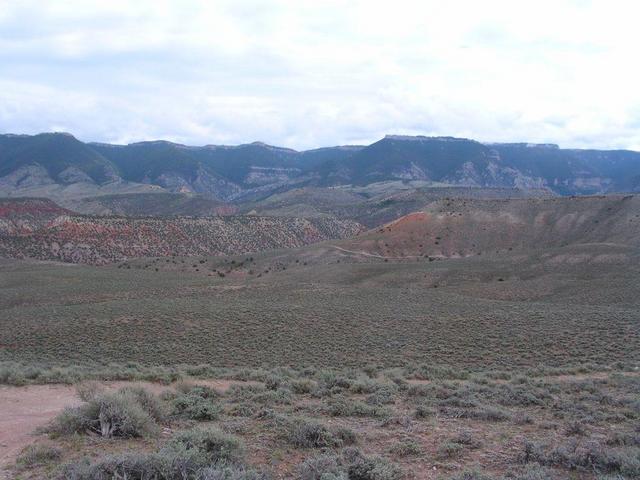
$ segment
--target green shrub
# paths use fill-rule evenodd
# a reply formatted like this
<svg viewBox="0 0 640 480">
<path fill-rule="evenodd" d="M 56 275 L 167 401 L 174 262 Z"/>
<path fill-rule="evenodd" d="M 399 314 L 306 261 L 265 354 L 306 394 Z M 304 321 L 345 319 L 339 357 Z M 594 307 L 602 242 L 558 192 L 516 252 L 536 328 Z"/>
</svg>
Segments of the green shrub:
<svg viewBox="0 0 640 480">
<path fill-rule="evenodd" d="M 355 433 L 351 430 L 345 427 L 341 427 L 333 429 L 329 429 L 325 425 L 314 420 L 309 420 L 302 418 L 290 418 L 282 416 L 276 416 L 272 420 L 275 426 L 283 431 L 284 435 L 288 442 L 297 447 L 302 448 L 314 448 L 339 447 L 355 443 L 356 439 Z"/>
<path fill-rule="evenodd" d="M 230 407 L 228 413 L 229 415 L 239 417 L 250 417 L 256 414 L 258 408 L 250 402 L 242 402 L 244 403 L 235 404 Z"/>
<path fill-rule="evenodd" d="M 210 387 L 185 383 L 181 383 L 176 386 L 176 393 L 167 392 L 164 399 L 170 404 L 172 415 L 199 421 L 206 421 L 218 419 L 222 410 L 221 406 L 216 400 L 221 396 L 218 392 Z"/>
<path fill-rule="evenodd" d="M 339 465 L 338 460 L 335 456 L 326 454 L 308 458 L 298 466 L 297 470 L 299 480 L 348 480 L 347 472 Z"/>
<path fill-rule="evenodd" d="M 61 477 L 67 480 L 113 480 L 117 479 L 138 480 L 265 480 L 269 478 L 263 474 L 250 470 L 238 465 L 222 464 L 211 465 L 207 457 L 200 452 L 181 448 L 164 448 L 158 452 L 146 454 L 131 453 L 107 456 L 93 463 L 86 459 L 76 463 L 68 465 L 63 468 Z"/>
<path fill-rule="evenodd" d="M 456 458 L 461 455 L 464 450 L 464 446 L 460 444 L 451 441 L 447 441 L 441 445 L 438 449 L 438 456 L 447 459 Z"/>
<path fill-rule="evenodd" d="M 245 450 L 243 442 L 237 437 L 233 435 L 227 434 L 216 428 L 194 428 L 194 429 L 183 431 L 178 433 L 171 438 L 168 444 L 171 447 L 181 447 L 190 452 L 197 452 L 205 456 L 209 463 L 224 462 L 237 464 L 242 462 L 245 454 Z"/>
<path fill-rule="evenodd" d="M 451 442 L 461 445 L 463 445 L 471 449 L 475 449 L 480 448 L 481 442 L 474 437 L 470 431 L 461 431 L 456 436 L 451 439 Z"/>
<path fill-rule="evenodd" d="M 318 448 L 336 446 L 336 439 L 326 426 L 320 423 L 313 421 L 302 421 L 295 422 L 290 426 L 288 434 L 288 441 L 296 447 L 307 448 Z"/>
<path fill-rule="evenodd" d="M 362 455 L 355 457 L 348 467 L 348 476 L 349 480 L 397 480 L 402 478 L 402 471 L 395 465 L 382 457 L 376 456 L 366 456 Z"/>
<path fill-rule="evenodd" d="M 79 407 L 67 408 L 56 417 L 47 428 L 46 431 L 55 435 L 94 432 L 104 437 L 136 437 L 147 436 L 157 433 L 158 428 L 155 418 L 145 409 L 148 408 L 153 411 L 157 406 L 151 400 L 149 394 L 126 388 L 114 393 L 98 395 Z"/>
<path fill-rule="evenodd" d="M 388 386 L 383 386 L 370 395 L 366 397 L 366 403 L 372 405 L 379 405 L 392 404 L 395 400 L 395 396 L 397 392 L 397 388 L 392 388 Z"/>
<path fill-rule="evenodd" d="M 424 404 L 417 406 L 415 412 L 415 417 L 419 419 L 424 419 L 433 417 L 436 413 L 436 412 L 431 406 Z"/>
<path fill-rule="evenodd" d="M 347 416 L 370 417 L 379 417 L 390 416 L 391 414 L 390 410 L 386 408 L 367 404 L 361 401 L 347 398 L 343 396 L 337 396 L 328 400 L 326 410 L 329 415 L 336 416 Z"/>
<path fill-rule="evenodd" d="M 420 445 L 416 442 L 411 440 L 407 440 L 396 443 L 390 449 L 390 453 L 394 454 L 401 457 L 419 455 L 422 453 L 422 449 Z"/>
<path fill-rule="evenodd" d="M 510 475 L 509 479 L 516 480 L 554 480 L 558 478 L 554 473 L 547 469 L 539 465 L 535 464 L 531 464 L 524 467 L 523 471 Z"/>
<path fill-rule="evenodd" d="M 298 394 L 308 394 L 312 392 L 317 388 L 317 384 L 313 381 L 308 379 L 304 379 L 300 380 L 295 380 L 290 382 L 290 387 L 293 393 Z"/>
<path fill-rule="evenodd" d="M 81 400 L 85 402 L 89 402 L 97 396 L 102 394 L 106 391 L 104 385 L 98 382 L 94 381 L 87 381 L 76 385 L 76 393 Z"/>
<path fill-rule="evenodd" d="M 221 406 L 213 402 L 209 399 L 194 395 L 186 395 L 180 394 L 171 401 L 172 410 L 172 414 L 193 420 L 204 421 L 213 420 L 218 419 L 222 409 Z"/>
<path fill-rule="evenodd" d="M 452 480 L 498 480 L 493 477 L 483 473 L 477 470 L 466 470 L 449 478 Z"/>
<path fill-rule="evenodd" d="M 140 386 L 126 386 L 119 391 L 124 394 L 129 395 L 135 398 L 137 402 L 156 422 L 161 423 L 165 421 L 167 416 L 167 412 L 166 405 L 155 395 Z"/>
<path fill-rule="evenodd" d="M 62 456 L 62 451 L 57 447 L 51 445 L 39 444 L 31 445 L 22 450 L 22 451 L 18 457 L 16 462 L 19 467 L 24 468 L 29 468 L 49 464 L 60 460 Z"/>
<path fill-rule="evenodd" d="M 269 390 L 259 393 L 258 393 L 251 397 L 251 401 L 264 405 L 286 405 L 291 404 L 292 400 L 293 400 L 291 391 L 285 388 L 280 388 L 276 390 Z"/>
<path fill-rule="evenodd" d="M 222 394 L 213 388 L 208 386 L 202 385 L 196 385 L 185 382 L 180 382 L 174 387 L 178 392 L 184 394 L 197 396 L 208 399 L 217 399 L 223 396 Z"/>
<path fill-rule="evenodd" d="M 523 463 L 535 462 L 542 465 L 560 467 L 573 470 L 584 469 L 606 474 L 619 474 L 626 477 L 640 476 L 640 448 L 634 447 L 626 447 L 620 448 L 603 446 L 595 440 L 581 441 L 573 438 L 564 443 L 552 446 L 540 443 L 526 442 L 521 456 Z"/>
</svg>

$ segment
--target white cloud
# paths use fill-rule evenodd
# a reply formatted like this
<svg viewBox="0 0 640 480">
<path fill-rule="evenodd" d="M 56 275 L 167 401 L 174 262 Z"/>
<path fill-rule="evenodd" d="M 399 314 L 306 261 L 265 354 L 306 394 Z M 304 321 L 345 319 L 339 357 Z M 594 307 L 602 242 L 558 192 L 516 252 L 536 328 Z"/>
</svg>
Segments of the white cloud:
<svg viewBox="0 0 640 480">
<path fill-rule="evenodd" d="M 70 0 L 66 1 L 0 0 L 0 131 L 37 133 L 61 126 L 85 140 L 118 141 L 165 138 L 193 144 L 249 142 L 256 139 L 297 148 L 374 141 L 386 133 L 417 133 L 467 136 L 481 140 L 558 142 L 564 146 L 640 148 L 640 68 L 635 60 L 640 34 L 635 25 L 640 9 L 635 1 L 422 1 L 325 0 L 311 1 L 103 1 Z"/>
</svg>

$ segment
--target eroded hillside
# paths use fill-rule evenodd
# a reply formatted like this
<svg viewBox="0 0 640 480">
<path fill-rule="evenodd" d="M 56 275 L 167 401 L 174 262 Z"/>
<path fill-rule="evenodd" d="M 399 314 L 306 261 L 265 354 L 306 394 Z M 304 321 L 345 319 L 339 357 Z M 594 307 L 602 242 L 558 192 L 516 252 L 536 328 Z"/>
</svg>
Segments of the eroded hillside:
<svg viewBox="0 0 640 480">
<path fill-rule="evenodd" d="M 353 221 L 328 218 L 297 218 L 252 216 L 149 218 L 103 217 L 79 215 L 59 207 L 52 202 L 35 199 L 19 200 L 0 203 L 0 256 L 12 258 L 30 258 L 78 263 L 103 264 L 134 257 L 184 255 L 225 255 L 254 252 L 271 249 L 297 247 L 324 240 L 354 235 L 364 230 L 361 225 Z"/>
<path fill-rule="evenodd" d="M 339 243 L 342 248 L 388 257 L 419 256 L 444 257 L 458 257 L 483 254 L 500 250 L 528 250 L 588 244 L 610 244 L 636 247 L 640 245 L 640 197 L 629 196 L 608 196 L 491 200 L 463 199 L 444 199 L 432 202 L 418 212 L 411 213 L 357 238 Z"/>
</svg>

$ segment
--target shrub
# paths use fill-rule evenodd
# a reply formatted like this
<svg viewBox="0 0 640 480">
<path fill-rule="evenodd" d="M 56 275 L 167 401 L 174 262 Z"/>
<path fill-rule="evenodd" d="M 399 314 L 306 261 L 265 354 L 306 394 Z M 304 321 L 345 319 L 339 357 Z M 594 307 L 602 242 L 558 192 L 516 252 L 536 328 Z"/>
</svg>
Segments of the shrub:
<svg viewBox="0 0 640 480">
<path fill-rule="evenodd" d="M 297 467 L 298 477 L 301 480 L 348 480 L 347 472 L 340 466 L 336 457 L 332 455 L 324 454 L 309 458 L 308 458 Z"/>
<path fill-rule="evenodd" d="M 98 382 L 92 381 L 87 381 L 76 385 L 76 392 L 78 396 L 81 400 L 85 402 L 89 402 L 97 396 L 104 393 L 105 389 L 104 385 Z"/>
<path fill-rule="evenodd" d="M 265 387 L 269 390 L 276 390 L 282 387 L 288 386 L 288 381 L 280 376 L 275 375 L 271 374 L 265 378 L 264 383 Z"/>
<path fill-rule="evenodd" d="M 44 429 L 45 432 L 55 436 L 62 435 L 70 435 L 76 433 L 84 433 L 90 429 L 93 422 L 93 419 L 87 417 L 85 413 L 86 408 L 76 407 L 66 407 Z"/>
<path fill-rule="evenodd" d="M 172 480 L 179 479 L 186 480 L 241 479 L 253 477 L 232 476 L 236 470 L 231 466 L 223 467 L 211 467 L 206 456 L 197 451 L 173 446 L 164 448 L 160 452 L 146 454 L 132 453 L 106 456 L 93 463 L 86 459 L 76 463 L 68 465 L 63 468 L 61 477 L 67 480 L 109 480 L 120 479 L 143 480 L 149 479 L 160 480 Z M 212 472 L 212 468 L 217 471 Z"/>
<path fill-rule="evenodd" d="M 429 418 L 435 415 L 435 413 L 436 413 L 434 409 L 428 405 L 422 404 L 423 405 L 419 405 L 416 407 L 415 414 L 416 418 L 421 419 Z"/>
<path fill-rule="evenodd" d="M 204 421 L 218 419 L 222 409 L 218 404 L 214 403 L 209 399 L 194 395 L 179 395 L 171 401 L 173 414 L 193 420 Z"/>
<path fill-rule="evenodd" d="M 129 391 L 120 391 L 115 394 L 99 396 L 87 404 L 94 414 L 92 416 L 95 422 L 97 419 L 97 425 L 92 425 L 92 429 L 97 430 L 104 437 L 136 437 L 145 436 L 156 431 L 156 424 L 151 416 L 139 402 L 137 395 Z"/>
<path fill-rule="evenodd" d="M 509 413 L 503 410 L 492 407 L 483 407 L 467 409 L 461 408 L 446 408 L 446 407 L 439 410 L 445 415 L 456 418 L 468 418 L 492 422 L 497 422 L 509 420 L 512 417 Z"/>
<path fill-rule="evenodd" d="M 357 455 L 348 468 L 348 476 L 349 480 L 399 480 L 402 476 L 402 472 L 397 466 L 383 458 L 378 456 L 369 456 Z"/>
<path fill-rule="evenodd" d="M 179 382 L 175 387 L 177 391 L 183 394 L 189 395 L 193 395 L 209 399 L 215 399 L 219 398 L 223 395 L 213 388 L 203 385 L 196 385 L 185 382 Z"/>
<path fill-rule="evenodd" d="M 120 392 L 130 395 L 135 398 L 138 404 L 157 422 L 161 423 L 165 421 L 167 415 L 166 406 L 162 403 L 158 397 L 140 386 L 128 386 L 121 389 Z"/>
<path fill-rule="evenodd" d="M 196 480 L 267 480 L 270 478 L 267 474 L 244 468 L 235 466 L 224 466 L 214 466 L 206 468 L 198 472 L 196 476 Z"/>
<path fill-rule="evenodd" d="M 343 427 L 331 430 L 321 423 L 304 419 L 295 419 L 291 420 L 282 418 L 276 420 L 276 424 L 279 423 L 284 426 L 286 438 L 292 445 L 302 448 L 312 448 L 339 447 L 350 444 L 355 443 L 356 439 L 355 433 L 350 429 Z"/>
<path fill-rule="evenodd" d="M 422 453 L 422 449 L 420 445 L 416 442 L 411 440 L 406 440 L 398 443 L 392 446 L 390 450 L 391 453 L 402 457 L 407 456 L 418 455 Z"/>
<path fill-rule="evenodd" d="M 276 390 L 269 390 L 259 393 L 255 394 L 251 399 L 253 401 L 265 405 L 275 404 L 278 405 L 289 405 L 292 401 L 292 395 L 291 391 L 285 388 L 280 388 Z"/>
<path fill-rule="evenodd" d="M 464 446 L 460 444 L 451 441 L 447 441 L 441 445 L 438 449 L 438 456 L 442 458 L 455 458 L 461 455 L 464 449 Z"/>
<path fill-rule="evenodd" d="M 349 399 L 343 396 L 338 396 L 327 401 L 327 413 L 333 416 L 340 416 L 379 417 L 390 416 L 390 412 L 388 409 L 377 406 L 372 406 L 358 400 Z"/>
<path fill-rule="evenodd" d="M 231 406 L 228 412 L 229 415 L 239 417 L 250 417 L 254 415 L 257 411 L 257 407 L 249 402 L 242 402 L 244 403 L 236 404 Z"/>
<path fill-rule="evenodd" d="M 366 398 L 366 403 L 373 405 L 382 405 L 394 403 L 395 399 L 396 389 L 390 388 L 385 386 L 379 389 L 375 392 L 370 395 Z"/>
<path fill-rule="evenodd" d="M 215 463 L 221 461 L 229 463 L 241 463 L 245 454 L 245 450 L 243 442 L 237 437 L 233 435 L 227 434 L 216 428 L 194 428 L 194 429 L 183 431 L 178 433 L 172 437 L 168 444 L 171 447 L 182 447 L 187 451 L 192 451 L 204 455 L 209 463 Z"/>
<path fill-rule="evenodd" d="M 568 423 L 565 428 L 565 435 L 570 436 L 580 436 L 585 435 L 586 431 L 586 425 L 582 422 L 578 420 L 575 420 Z"/>
<path fill-rule="evenodd" d="M 176 386 L 176 393 L 170 393 L 166 394 L 166 400 L 170 403 L 172 414 L 181 417 L 199 421 L 214 420 L 218 418 L 222 410 L 216 399 L 221 395 L 218 392 L 210 387 L 185 383 L 181 383 Z"/>
<path fill-rule="evenodd" d="M 36 444 L 34 445 L 30 445 L 21 452 L 16 462 L 19 467 L 28 468 L 44 465 L 55 462 L 61 459 L 62 455 L 62 451 L 55 446 L 42 444 Z"/>
<path fill-rule="evenodd" d="M 539 465 L 536 464 L 532 464 L 525 467 L 524 471 L 520 472 L 509 477 L 515 480 L 554 480 L 558 477 L 551 472 L 547 469 Z"/>
<path fill-rule="evenodd" d="M 587 469 L 602 473 L 615 473 L 631 477 L 640 475 L 640 449 L 635 447 L 617 448 L 606 448 L 595 441 L 580 442 L 575 439 L 571 439 L 565 443 L 551 447 L 548 445 L 530 442 L 525 442 L 524 449 L 521 457 L 524 463 L 536 462 L 542 465 L 561 467 L 569 469 Z"/>
<path fill-rule="evenodd" d="M 481 472 L 477 470 L 466 470 L 461 473 L 450 477 L 450 480 L 494 480 L 494 478 Z"/>
<path fill-rule="evenodd" d="M 614 432 L 608 437 L 606 441 L 607 445 L 616 446 L 640 446 L 640 432 L 636 433 Z"/>
<path fill-rule="evenodd" d="M 370 394 L 376 392 L 380 387 L 379 383 L 369 378 L 365 378 L 363 379 L 359 379 L 353 382 L 349 388 L 349 391 L 354 394 Z"/>
<path fill-rule="evenodd" d="M 151 406 L 152 403 L 141 403 L 145 399 L 150 400 L 149 394 L 125 388 L 115 393 L 98 395 L 79 407 L 64 409 L 45 430 L 55 435 L 62 435 L 76 433 L 95 432 L 104 437 L 135 437 L 148 436 L 157 432 L 157 425 L 155 419 L 145 408 L 153 409 L 157 406 Z"/>
<path fill-rule="evenodd" d="M 481 446 L 481 442 L 475 438 L 471 432 L 467 431 L 463 431 L 457 434 L 454 438 L 450 439 L 454 443 L 465 446 L 472 449 L 476 449 Z"/>
<path fill-rule="evenodd" d="M 317 386 L 317 384 L 311 380 L 307 379 L 300 380 L 295 380 L 290 383 L 290 387 L 294 394 L 308 394 L 312 392 Z"/>
<path fill-rule="evenodd" d="M 308 448 L 317 448 L 335 446 L 337 442 L 334 436 L 327 427 L 317 422 L 309 421 L 299 421 L 294 423 L 289 427 L 288 438 L 289 442 L 297 447 Z"/>
<path fill-rule="evenodd" d="M 266 390 L 264 386 L 260 385 L 253 384 L 243 385 L 234 384 L 227 390 L 226 395 L 231 398 L 235 401 L 246 401 L 251 399 L 256 396 L 256 394 L 262 393 Z"/>
</svg>

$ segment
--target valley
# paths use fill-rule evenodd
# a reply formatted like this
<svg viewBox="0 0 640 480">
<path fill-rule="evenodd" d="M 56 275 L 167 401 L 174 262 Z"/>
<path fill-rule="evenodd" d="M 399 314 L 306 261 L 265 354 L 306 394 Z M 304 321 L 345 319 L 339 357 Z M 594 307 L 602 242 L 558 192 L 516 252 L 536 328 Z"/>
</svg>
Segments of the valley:
<svg viewBox="0 0 640 480">
<path fill-rule="evenodd" d="M 632 152 L 595 154 L 543 145 L 487 145 L 459 139 L 391 136 L 370 146 L 302 152 L 256 144 L 234 147 L 188 147 L 162 142 L 121 146 L 86 144 L 59 134 L 37 138 L 26 166 L 17 147 L 0 183 L 0 327 L 0 426 L 0 475 L 23 479 L 113 480 L 118 478 L 224 480 L 391 480 L 412 479 L 483 480 L 628 479 L 640 475 L 637 438 L 640 350 L 640 198 L 635 195 L 633 161 L 624 173 L 602 165 L 611 162 L 621 169 Z M 37 149 L 52 143 L 66 155 L 53 162 Z"/>
</svg>

